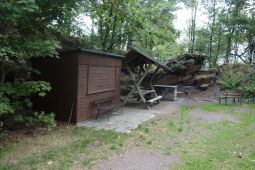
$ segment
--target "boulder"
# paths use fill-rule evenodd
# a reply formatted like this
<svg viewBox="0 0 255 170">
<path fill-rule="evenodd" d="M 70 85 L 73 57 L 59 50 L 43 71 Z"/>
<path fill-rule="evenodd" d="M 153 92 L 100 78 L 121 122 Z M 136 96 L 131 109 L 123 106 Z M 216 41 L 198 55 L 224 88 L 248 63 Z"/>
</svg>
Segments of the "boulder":
<svg viewBox="0 0 255 170">
<path fill-rule="evenodd" d="M 155 77 L 154 84 L 165 85 L 172 85 L 191 86 L 201 87 L 203 84 L 210 84 L 208 85 L 215 83 L 216 79 L 217 69 L 202 69 L 202 67 L 207 56 L 205 55 L 194 55 L 187 54 L 179 56 L 178 56 L 173 59 L 171 59 L 167 60 L 166 65 L 168 67 L 173 71 L 161 70 Z"/>
<path fill-rule="evenodd" d="M 198 55 L 192 54 L 194 55 L 186 54 L 184 55 L 178 56 L 173 59 L 171 59 L 167 60 L 166 65 L 168 67 L 172 70 L 172 73 L 180 75 L 191 74 L 196 72 L 200 70 L 204 63 L 204 59 L 205 60 L 207 56 L 203 55 Z"/>
</svg>

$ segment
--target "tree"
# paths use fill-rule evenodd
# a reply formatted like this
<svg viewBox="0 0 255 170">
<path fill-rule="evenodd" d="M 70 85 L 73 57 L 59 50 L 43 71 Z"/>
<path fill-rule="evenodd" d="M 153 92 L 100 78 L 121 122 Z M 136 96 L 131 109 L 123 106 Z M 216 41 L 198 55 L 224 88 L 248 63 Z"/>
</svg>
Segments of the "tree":
<svg viewBox="0 0 255 170">
<path fill-rule="evenodd" d="M 112 52 L 113 50 L 121 44 L 125 44 L 127 40 L 129 34 L 130 34 L 136 30 L 134 16 L 136 12 L 134 9 L 136 2 L 135 0 L 130 0 L 126 1 L 122 0 L 117 1 L 115 0 L 103 0 L 105 1 L 97 0 L 83 0 L 84 8 L 83 10 L 85 14 L 91 18 L 95 27 L 91 33 L 91 38 L 96 38 L 97 42 L 96 48 L 100 49 L 100 50 Z"/>
<path fill-rule="evenodd" d="M 0 57 L 0 121 L 10 120 L 25 124 L 34 120 L 38 120 L 39 117 L 44 117 L 44 113 L 31 112 L 32 102 L 30 97 L 36 94 L 43 97 L 51 88 L 49 83 L 41 81 L 31 81 L 29 78 L 28 73 L 34 70 L 30 67 L 29 60 L 34 57 L 46 56 L 55 57 L 58 55 L 57 51 L 60 47 L 60 43 L 54 38 L 54 33 L 60 31 L 67 34 L 71 34 L 72 20 L 75 15 L 74 8 L 78 6 L 77 1 L 62 0 L 58 1 L 44 0 L 45 1 L 33 0 L 13 0 L 9 1 L 1 1 L 0 6 Z M 52 115 L 46 115 L 52 117 Z M 8 126 L 5 123 L 4 126 Z"/>
<path fill-rule="evenodd" d="M 140 9 L 141 9 L 139 13 L 141 18 L 139 22 L 142 26 L 138 33 L 135 37 L 136 43 L 140 45 L 144 48 L 146 48 L 152 51 L 153 51 L 153 47 L 155 47 L 158 45 L 162 45 L 162 44 L 174 42 L 177 36 L 176 35 L 177 33 L 173 26 L 173 18 L 174 20 L 173 12 L 176 10 L 174 1 L 162 1 L 164 0 L 154 1 L 150 0 L 148 1 L 141 1 L 140 4 Z"/>
<path fill-rule="evenodd" d="M 207 62 L 210 67 L 215 67 L 218 63 L 223 62 L 228 63 L 236 61 L 241 61 L 245 63 L 252 63 L 253 58 L 254 54 L 254 42 L 252 39 L 254 36 L 254 14 L 252 5 L 252 1 L 240 0 L 227 0 L 223 1 L 213 0 L 203 0 L 202 2 L 207 12 L 208 18 L 210 19 L 207 27 L 201 28 L 196 31 L 195 36 L 196 34 L 195 48 L 195 52 L 200 52 L 207 53 L 208 57 Z"/>
<path fill-rule="evenodd" d="M 167 43 L 171 44 L 174 43 L 178 34 L 173 27 L 173 22 L 174 17 L 172 13 L 175 9 L 175 1 L 170 1 L 161 0 L 157 1 L 149 0 L 150 1 L 138 0 L 119 1 L 113 0 L 83 0 L 85 15 L 90 17 L 93 22 L 93 28 L 90 34 L 90 44 L 94 44 L 91 47 L 105 51 L 114 52 L 112 51 L 124 50 L 131 46 L 137 46 L 146 49 L 152 53 L 161 46 L 168 46 Z"/>
</svg>

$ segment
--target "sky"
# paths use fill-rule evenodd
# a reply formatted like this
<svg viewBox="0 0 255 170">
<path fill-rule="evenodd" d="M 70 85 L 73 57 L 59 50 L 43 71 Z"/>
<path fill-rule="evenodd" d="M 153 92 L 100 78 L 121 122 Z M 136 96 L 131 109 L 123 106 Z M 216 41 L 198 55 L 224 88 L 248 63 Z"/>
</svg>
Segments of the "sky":
<svg viewBox="0 0 255 170">
<path fill-rule="evenodd" d="M 176 11 L 174 13 L 176 17 L 176 18 L 173 22 L 174 26 L 177 30 L 181 31 L 181 35 L 177 41 L 180 42 L 181 42 L 185 41 L 186 37 L 185 31 L 187 31 L 189 24 L 189 22 L 188 22 L 191 16 L 191 10 L 186 7 L 185 6 L 183 3 L 179 3 L 177 6 L 179 9 Z M 201 5 L 198 6 L 197 15 L 197 19 L 196 26 L 198 27 L 202 27 L 208 24 L 209 21 L 207 16 Z"/>
</svg>

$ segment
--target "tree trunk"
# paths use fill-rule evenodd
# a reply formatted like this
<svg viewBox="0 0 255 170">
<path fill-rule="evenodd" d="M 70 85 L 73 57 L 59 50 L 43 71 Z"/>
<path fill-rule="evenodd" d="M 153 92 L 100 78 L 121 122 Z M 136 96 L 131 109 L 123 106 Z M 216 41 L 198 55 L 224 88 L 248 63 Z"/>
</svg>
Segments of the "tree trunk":
<svg viewBox="0 0 255 170">
<path fill-rule="evenodd" d="M 193 6 L 192 4 L 191 24 L 190 37 L 190 41 L 191 43 L 189 51 L 192 55 L 194 52 L 195 40 L 196 24 L 196 20 L 197 10 L 198 2 L 195 0 Z"/>
<path fill-rule="evenodd" d="M 214 29 L 215 25 L 216 11 L 216 0 L 213 0 L 213 19 L 211 27 L 211 31 L 209 41 L 209 67 L 212 67 L 212 53 L 213 49 L 212 45 L 213 43 Z"/>
<path fill-rule="evenodd" d="M 221 44 L 222 29 L 221 25 L 220 24 L 218 34 L 218 38 L 217 49 L 215 58 L 214 62 L 214 66 L 216 66 L 218 57 L 219 55 Z"/>
</svg>

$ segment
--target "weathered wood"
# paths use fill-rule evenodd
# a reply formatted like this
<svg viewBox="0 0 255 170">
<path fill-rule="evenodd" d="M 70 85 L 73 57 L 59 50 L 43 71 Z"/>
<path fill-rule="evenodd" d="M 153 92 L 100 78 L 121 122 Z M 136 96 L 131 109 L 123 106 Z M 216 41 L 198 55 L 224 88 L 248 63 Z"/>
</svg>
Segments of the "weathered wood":
<svg viewBox="0 0 255 170">
<path fill-rule="evenodd" d="M 94 100 L 104 98 L 111 96 L 115 96 L 115 100 L 108 103 L 110 104 L 119 102 L 120 94 L 120 79 L 122 60 L 114 55 L 111 55 L 93 51 L 91 52 L 87 51 L 78 50 L 60 53 L 60 59 L 50 58 L 39 58 L 32 62 L 37 70 L 40 70 L 41 74 L 33 76 L 34 80 L 43 80 L 51 83 L 54 88 L 51 92 L 51 94 L 43 98 L 35 98 L 35 103 L 34 107 L 38 110 L 44 110 L 48 112 L 54 112 L 56 115 L 56 120 L 63 121 L 69 121 L 73 123 L 78 123 L 89 119 L 95 117 L 97 113 L 97 109 L 93 103 Z M 91 82 L 88 77 L 99 79 L 95 81 L 96 85 L 99 81 L 99 84 L 94 86 L 98 89 L 91 89 L 97 93 L 89 94 L 91 90 L 88 86 Z M 88 68 L 100 67 L 104 70 L 112 69 L 101 75 Z M 112 77 L 116 77 L 116 80 L 109 82 Z M 106 83 L 105 81 L 105 77 L 111 77 Z M 116 87 L 112 88 L 105 89 L 105 87 Z M 102 88 L 100 86 L 102 85 L 106 85 Z M 105 92 L 98 92 L 102 90 Z"/>
<path fill-rule="evenodd" d="M 133 72 L 131 70 L 127 64 L 126 63 L 126 67 L 128 71 L 131 76 L 133 82 L 135 86 L 134 88 L 136 88 L 136 90 L 137 90 L 140 97 L 143 101 L 144 102 L 146 102 L 145 98 L 143 97 L 140 90 L 140 88 L 139 84 L 140 86 L 139 81 L 137 84 L 136 81 L 135 76 Z M 128 97 L 132 95 L 132 94 L 128 94 L 128 96 L 126 97 Z M 126 98 L 125 102 L 126 101 L 128 101 L 128 98 Z M 131 89 L 131 92 L 130 93 L 133 91 Z"/>
<path fill-rule="evenodd" d="M 154 58 L 138 50 L 139 49 L 132 48 L 126 55 L 125 63 L 127 71 L 131 76 L 134 86 L 125 99 L 126 103 L 130 97 L 131 97 L 133 93 L 137 93 L 138 95 L 138 100 L 140 100 L 140 98 L 145 105 L 146 103 L 147 108 L 150 109 L 149 103 L 145 97 L 144 96 L 151 93 L 150 97 L 154 97 L 154 100 L 156 97 L 159 101 L 160 97 L 158 98 L 155 90 L 152 84 L 152 80 L 154 79 L 156 74 L 159 70 L 159 68 L 163 68 L 165 70 L 172 71 L 167 67 L 165 67 L 165 65 L 161 63 Z M 141 89 L 141 85 L 146 76 L 149 74 L 152 64 L 158 67 L 156 68 L 155 72 L 151 78 L 149 78 L 149 84 L 146 84 L 146 88 L 147 87 L 151 89 Z M 137 78 L 131 70 L 132 67 L 132 69 L 137 69 L 138 67 L 137 74 L 138 72 Z"/>
<path fill-rule="evenodd" d="M 146 102 L 151 103 L 152 103 L 161 99 L 162 99 L 162 96 L 158 96 L 156 97 L 151 99 Z"/>
<path fill-rule="evenodd" d="M 224 99 L 225 101 L 226 106 L 228 104 L 227 100 L 231 98 L 232 100 L 233 98 L 233 103 L 237 102 L 236 101 L 236 97 L 238 99 L 238 103 L 239 101 L 242 105 L 242 102 L 243 96 L 241 92 L 226 92 L 222 95 L 218 96 L 219 102 L 219 104 L 221 104 L 221 100 Z"/>
<path fill-rule="evenodd" d="M 107 113 L 112 113 L 114 109 L 119 108 L 121 108 L 121 112 L 122 111 L 122 107 L 125 103 L 124 102 L 120 102 L 111 104 L 109 104 L 106 106 L 101 106 L 101 104 L 102 104 L 113 101 L 116 98 L 113 96 L 109 97 L 108 97 L 94 100 L 94 105 L 96 105 L 98 111 L 97 112 L 96 119 L 98 119 L 99 115 L 102 113 L 109 112 Z M 109 117 L 108 115 L 108 119 L 109 121 Z"/>
<path fill-rule="evenodd" d="M 132 47 L 130 51 L 125 55 L 126 57 L 125 62 L 131 67 L 136 67 L 142 64 L 146 64 L 150 63 L 160 67 L 162 68 L 170 71 L 171 70 L 162 63 L 157 60 L 153 57 L 140 50 L 136 48 L 134 48 Z"/>
<path fill-rule="evenodd" d="M 131 97 L 135 90 L 136 89 L 140 98 L 141 98 L 144 104 L 146 103 L 146 101 L 143 95 L 145 95 L 142 92 L 141 87 L 140 89 L 140 85 L 147 75 L 148 75 L 151 65 L 150 63 L 146 71 L 145 72 L 138 81 L 137 83 L 134 73 L 131 70 L 129 66 L 126 63 L 125 65 L 128 71 L 131 76 L 133 82 L 135 86 L 133 88 L 129 93 L 126 98 L 125 101 L 126 103 L 130 97 Z"/>
<path fill-rule="evenodd" d="M 154 94 L 153 92 L 155 98 L 156 96 L 157 98 L 157 94 L 155 90 L 153 84 L 152 86 L 152 82 L 160 68 L 161 67 L 157 67 L 153 74 L 152 75 L 149 81 L 149 84 L 150 88 L 154 90 Z"/>
<path fill-rule="evenodd" d="M 93 102 L 95 105 L 103 103 L 109 102 L 115 99 L 115 97 L 113 96 L 104 98 L 100 99 L 93 100 L 95 101 Z"/>
</svg>

